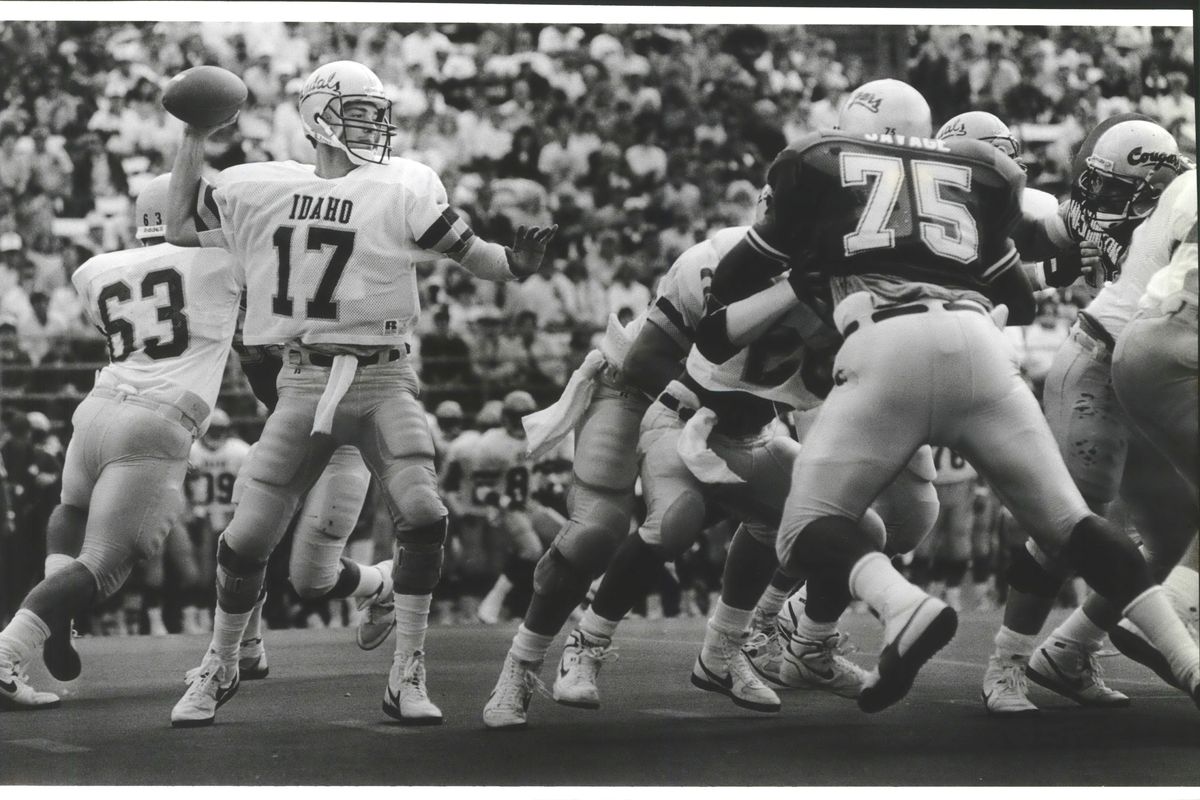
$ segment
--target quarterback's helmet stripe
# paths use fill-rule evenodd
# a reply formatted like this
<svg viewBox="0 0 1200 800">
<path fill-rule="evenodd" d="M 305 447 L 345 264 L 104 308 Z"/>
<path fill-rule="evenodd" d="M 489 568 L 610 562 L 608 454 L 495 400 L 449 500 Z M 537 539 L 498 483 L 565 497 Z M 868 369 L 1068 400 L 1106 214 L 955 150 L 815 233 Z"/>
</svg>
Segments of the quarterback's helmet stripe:
<svg viewBox="0 0 1200 800">
<path fill-rule="evenodd" d="M 693 338 L 693 331 L 687 324 L 679 310 L 665 297 L 661 296 L 654 302 L 657 308 L 675 328 L 689 340 Z"/>
<path fill-rule="evenodd" d="M 1016 249 L 1010 248 L 999 260 L 983 272 L 982 277 L 984 280 L 989 281 L 1016 265 L 1020 261 Z"/>
<path fill-rule="evenodd" d="M 220 212 L 215 199 L 213 186 L 202 180 L 200 186 L 200 194 L 195 216 L 195 220 L 197 231 L 203 232 L 216 229 L 221 227 L 221 219 Z"/>
<path fill-rule="evenodd" d="M 753 249 L 762 255 L 773 260 L 785 263 L 788 261 L 787 255 L 771 246 L 752 227 L 747 233 L 746 239 Z"/>
</svg>

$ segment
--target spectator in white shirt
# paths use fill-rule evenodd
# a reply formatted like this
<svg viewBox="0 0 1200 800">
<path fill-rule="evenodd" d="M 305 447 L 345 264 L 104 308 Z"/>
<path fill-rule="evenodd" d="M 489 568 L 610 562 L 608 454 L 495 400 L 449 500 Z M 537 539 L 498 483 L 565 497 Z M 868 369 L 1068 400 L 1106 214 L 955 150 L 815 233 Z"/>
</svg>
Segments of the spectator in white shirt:
<svg viewBox="0 0 1200 800">
<path fill-rule="evenodd" d="M 634 271 L 630 266 L 623 264 L 616 270 L 613 281 L 608 290 L 608 306 L 609 312 L 619 314 L 624 309 L 632 312 L 634 316 L 642 312 L 649 304 L 652 298 L 650 290 L 646 286 L 634 280 Z"/>
</svg>

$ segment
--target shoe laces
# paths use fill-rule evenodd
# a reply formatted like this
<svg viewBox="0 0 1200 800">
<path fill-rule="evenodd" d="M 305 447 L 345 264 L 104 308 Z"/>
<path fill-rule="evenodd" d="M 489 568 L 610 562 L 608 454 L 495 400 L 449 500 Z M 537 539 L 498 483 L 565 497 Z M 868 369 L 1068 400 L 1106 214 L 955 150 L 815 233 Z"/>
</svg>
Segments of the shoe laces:
<svg viewBox="0 0 1200 800">
<path fill-rule="evenodd" d="M 590 643 L 582 633 L 568 646 L 573 646 L 578 655 L 577 660 L 580 665 L 585 665 L 596 670 L 601 662 L 614 661 L 619 658 L 616 646 L 612 644 Z"/>
<path fill-rule="evenodd" d="M 401 684 L 407 684 L 421 699 L 428 699 L 425 683 L 424 657 L 422 651 L 416 651 L 408 659 L 401 676 Z"/>
<path fill-rule="evenodd" d="M 1019 693 L 1022 697 L 1028 694 L 1028 681 L 1023 663 L 1005 663 L 1001 670 L 1000 686 L 1007 692 Z"/>
<path fill-rule="evenodd" d="M 752 656 L 769 655 L 778 655 L 782 648 L 782 644 L 777 630 L 773 626 L 770 632 L 760 630 L 749 637 L 742 646 L 743 651 Z"/>
<path fill-rule="evenodd" d="M 544 697 L 552 699 L 552 694 L 534 670 L 524 666 L 514 658 L 509 658 L 505 668 L 505 680 L 501 681 L 497 689 L 497 699 L 500 704 L 507 705 L 525 705 L 526 697 L 536 692 Z"/>
<path fill-rule="evenodd" d="M 189 670 L 185 675 L 185 683 L 192 687 L 190 691 L 203 691 L 203 685 L 215 678 L 223 665 L 211 650 L 200 665 Z"/>
<path fill-rule="evenodd" d="M 734 655 L 729 659 L 728 664 L 729 673 L 744 685 L 759 686 L 765 686 L 753 669 L 747 657 L 738 649 Z"/>
</svg>

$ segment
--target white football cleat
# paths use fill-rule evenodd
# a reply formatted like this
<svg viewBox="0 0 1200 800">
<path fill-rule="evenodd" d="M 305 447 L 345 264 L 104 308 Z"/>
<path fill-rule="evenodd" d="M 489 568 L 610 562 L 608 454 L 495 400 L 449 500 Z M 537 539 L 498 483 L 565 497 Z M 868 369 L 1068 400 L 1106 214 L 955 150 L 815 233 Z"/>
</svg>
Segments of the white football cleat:
<svg viewBox="0 0 1200 800">
<path fill-rule="evenodd" d="M 48 692 L 37 691 L 30 686 L 27 678 L 19 668 L 11 662 L 0 661 L 0 711 L 29 711 L 53 709 L 62 705 L 58 695 Z"/>
<path fill-rule="evenodd" d="M 205 656 L 200 666 L 189 671 L 186 677 L 189 688 L 173 708 L 171 714 L 172 727 L 199 727 L 211 725 L 214 721 L 216 711 L 236 694 L 240 684 L 237 662 L 224 664 L 211 649 Z"/>
<path fill-rule="evenodd" d="M 858 698 L 868 677 L 868 672 L 840 654 L 839 649 L 843 636 L 836 632 L 822 641 L 805 639 L 793 633 L 782 647 L 778 672 L 779 681 L 790 688 L 805 689 L 819 689 L 847 698 Z"/>
<path fill-rule="evenodd" d="M 593 641 L 585 636 L 578 628 L 571 632 L 563 649 L 552 691 L 552 698 L 560 704 L 585 709 L 596 709 L 601 706 L 597 682 L 598 672 L 603 662 L 619 657 L 610 642 Z"/>
<path fill-rule="evenodd" d="M 482 717 L 485 727 L 493 729 L 517 729 L 527 727 L 527 712 L 535 690 L 546 691 L 532 666 L 515 658 L 510 652 L 506 658 L 497 682 L 483 710 Z"/>
<path fill-rule="evenodd" d="M 754 711 L 771 713 L 780 711 L 781 703 L 777 694 L 758 677 L 741 649 L 749 635 L 733 636 L 721 635 L 718 655 L 709 663 L 705 663 L 703 650 L 697 657 L 690 678 L 693 685 L 704 690 L 724 695 L 730 698 L 735 705 Z"/>
<path fill-rule="evenodd" d="M 760 632 L 752 635 L 741 648 L 751 666 L 764 682 L 776 689 L 787 689 L 791 688 L 781 681 L 779 675 L 782 659 L 784 637 L 777 625 L 772 625 L 768 632 Z"/>
<path fill-rule="evenodd" d="M 1028 699 L 1028 684 L 1026 674 L 1027 659 L 1016 655 L 1006 659 L 994 653 L 989 659 L 984 678 L 981 694 L 987 711 L 990 715 L 1011 717 L 1030 716 L 1040 713 L 1038 707 Z"/>
<path fill-rule="evenodd" d="M 428 697 L 425 681 L 424 652 L 417 650 L 408 655 L 397 654 L 394 658 L 382 703 L 382 710 L 389 716 L 407 725 L 440 725 L 443 721 L 442 712 Z"/>
<path fill-rule="evenodd" d="M 884 646 L 875 669 L 869 675 L 858 697 L 859 708 L 868 713 L 878 712 L 901 700 L 909 691 L 920 668 L 954 637 L 957 627 L 957 614 L 942 601 L 927 595 L 907 610 L 885 620 Z"/>
<path fill-rule="evenodd" d="M 258 680 L 266 678 L 269 673 L 269 668 L 264 643 L 261 637 L 241 640 L 239 652 L 238 671 L 241 680 Z"/>
<path fill-rule="evenodd" d="M 1102 677 L 1102 670 L 1093 651 L 1086 651 L 1076 643 L 1051 636 L 1033 653 L 1026 671 L 1028 678 L 1039 685 L 1066 697 L 1081 705 L 1106 708 L 1125 707 L 1130 704 L 1130 697 L 1107 686 Z"/>
<path fill-rule="evenodd" d="M 387 560 L 371 567 L 379 570 L 384 578 L 378 592 L 374 595 L 357 599 L 357 609 L 366 612 L 357 626 L 356 641 L 359 648 L 365 650 L 371 650 L 377 647 L 387 639 L 396 625 L 394 605 L 394 591 L 391 573 L 392 569 L 392 560 Z"/>
</svg>

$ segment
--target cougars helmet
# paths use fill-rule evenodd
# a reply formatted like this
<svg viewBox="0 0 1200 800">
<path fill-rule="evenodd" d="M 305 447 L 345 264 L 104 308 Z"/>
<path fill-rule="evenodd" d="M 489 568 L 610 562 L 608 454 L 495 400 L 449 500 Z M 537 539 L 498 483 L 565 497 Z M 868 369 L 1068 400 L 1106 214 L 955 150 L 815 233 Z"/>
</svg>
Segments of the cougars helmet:
<svg viewBox="0 0 1200 800">
<path fill-rule="evenodd" d="M 1164 127 L 1146 120 L 1130 120 L 1113 125 L 1096 139 L 1073 189 L 1089 229 L 1101 233 L 1123 223 L 1144 219 L 1152 212 L 1163 190 L 1173 179 L 1192 165 L 1180 154 L 1176 141 Z"/>
<path fill-rule="evenodd" d="M 165 238 L 166 234 L 165 218 L 168 204 L 170 173 L 153 178 L 145 185 L 136 197 L 134 212 L 136 229 L 135 236 L 140 241 L 156 238 Z"/>
<path fill-rule="evenodd" d="M 537 410 L 537 403 L 529 392 L 517 390 L 508 393 L 503 400 L 502 411 L 502 423 L 511 435 L 521 437 L 525 436 L 522 420 L 524 416 Z"/>
<path fill-rule="evenodd" d="M 935 138 L 941 140 L 962 137 L 986 142 L 1016 161 L 1021 156 L 1021 146 L 1007 125 L 999 117 L 984 111 L 969 111 L 951 118 L 935 133 Z"/>
<path fill-rule="evenodd" d="M 356 164 L 386 162 L 390 156 L 392 140 L 397 128 L 391 123 L 392 104 L 385 94 L 381 81 L 368 67 L 353 61 L 338 61 L 319 66 L 306 80 L 299 96 L 299 111 L 303 129 L 314 145 L 320 143 L 342 150 Z M 348 117 L 351 107 L 366 106 L 369 110 L 366 117 Z"/>
<path fill-rule="evenodd" d="M 932 118 L 928 103 L 918 91 L 907 83 L 893 79 L 880 79 L 863 84 L 853 91 L 845 101 L 840 111 L 837 126 L 839 130 L 854 134 L 883 134 L 928 137 L 932 134 Z"/>
</svg>

